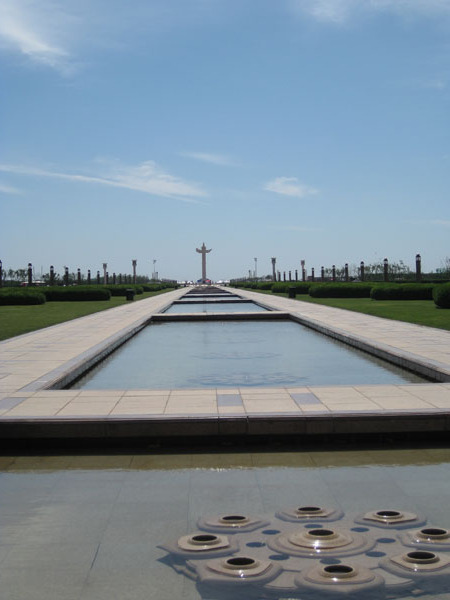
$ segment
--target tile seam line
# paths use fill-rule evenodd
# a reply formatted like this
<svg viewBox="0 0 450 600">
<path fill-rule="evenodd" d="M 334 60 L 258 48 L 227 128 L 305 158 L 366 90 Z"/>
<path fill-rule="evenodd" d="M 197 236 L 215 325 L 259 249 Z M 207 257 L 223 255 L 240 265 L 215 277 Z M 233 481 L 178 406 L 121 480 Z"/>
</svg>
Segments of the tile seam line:
<svg viewBox="0 0 450 600">
<path fill-rule="evenodd" d="M 21 392 L 33 392 L 43 390 L 61 389 L 75 379 L 79 373 L 89 368 L 120 346 L 146 326 L 151 320 L 154 314 L 162 308 L 158 306 L 153 310 L 149 310 L 145 316 L 140 316 L 131 323 L 101 341 L 73 358 L 17 390 Z M 123 305 L 110 310 L 120 309 L 128 305 Z M 73 365 L 69 373 L 66 373 L 68 368 Z M 93 315 L 88 315 L 80 318 L 87 318 Z"/>
<path fill-rule="evenodd" d="M 75 379 L 80 373 L 94 365 L 141 330 L 152 321 L 155 313 L 151 313 L 139 319 L 60 366 L 16 391 L 26 392 L 42 390 L 61 389 Z M 370 339 L 356 336 L 338 328 L 334 328 L 312 319 L 296 313 L 287 313 L 292 320 L 353 347 L 364 350 L 371 354 L 388 360 L 400 366 L 405 366 L 405 363 L 409 364 L 411 369 L 422 374 L 438 376 L 440 382 L 450 381 L 450 373 L 444 368 L 438 368 L 423 357 L 397 349 L 391 346 L 379 343 L 374 344 Z M 68 374 L 67 370 L 73 363 L 73 367 Z"/>
<path fill-rule="evenodd" d="M 70 320 L 55 324 L 33 331 L 28 332 L 0 341 L 0 351 L 3 345 L 14 342 L 19 342 L 33 336 L 47 333 L 51 333 L 58 328 L 69 327 L 77 322 L 84 320 L 86 322 L 100 316 L 100 314 L 105 315 L 105 313 L 110 313 L 106 316 L 114 317 L 118 312 L 123 312 L 131 307 L 129 304 L 125 304 L 118 306 L 109 308 L 105 310 L 78 317 Z M 134 306 L 140 308 L 139 303 L 141 302 L 146 304 L 160 298 L 165 298 L 166 294 L 162 294 L 137 301 Z M 166 304 L 159 306 L 155 310 L 150 313 L 162 311 L 169 307 L 172 303 L 172 300 Z M 167 292 L 168 295 L 174 292 Z"/>
<path fill-rule="evenodd" d="M 146 316 L 112 335 L 85 351 L 42 376 L 19 389 L 18 392 L 32 392 L 44 390 L 53 390 L 62 389 L 73 381 L 83 372 L 88 369 L 107 356 L 144 328 L 151 319 L 151 316 Z"/>
<path fill-rule="evenodd" d="M 450 381 L 450 369 L 443 363 L 435 364 L 439 361 L 434 361 L 420 355 L 402 350 L 388 344 L 372 340 L 362 336 L 350 333 L 342 329 L 327 325 L 298 313 L 291 313 L 292 320 L 344 343 L 352 347 L 363 350 L 370 354 L 384 359 L 399 366 L 403 367 L 407 366 L 411 370 L 422 375 L 436 379 L 439 382 L 446 382 Z"/>
<path fill-rule="evenodd" d="M 440 382 L 445 382 L 450 381 L 450 371 L 447 365 L 443 363 L 435 364 L 439 361 L 434 361 L 423 356 L 405 351 L 390 345 L 381 343 L 359 335 L 350 333 L 343 329 L 326 324 L 321 321 L 305 315 L 300 312 L 295 312 L 289 309 L 290 319 L 319 332 L 343 342 L 351 346 L 364 350 L 369 353 L 388 360 L 399 366 L 405 367 L 405 366 L 422 375 L 435 377 Z M 251 298 L 256 294 L 250 292 Z"/>
<path fill-rule="evenodd" d="M 397 325 L 406 328 L 404 329 L 416 328 L 423 331 L 429 331 L 430 334 L 435 333 L 450 335 L 450 331 L 425 325 L 401 321 L 378 316 L 361 313 L 347 309 L 317 304 L 308 303 L 299 299 L 294 300 L 287 298 L 275 296 L 268 296 L 268 303 L 273 298 L 273 303 L 265 305 L 269 308 L 273 309 L 276 304 L 285 302 L 289 303 L 289 306 L 293 306 L 293 302 L 300 303 L 305 305 L 305 310 L 323 312 L 330 311 L 329 314 L 336 313 L 342 313 L 348 315 L 355 315 L 356 318 L 360 317 L 361 319 L 374 322 L 379 320 L 391 329 L 393 325 Z M 243 293 L 246 298 L 247 294 L 249 299 L 256 301 L 262 295 L 258 293 L 245 290 L 237 290 Z M 287 309 L 291 312 L 296 312 L 295 309 Z"/>
<path fill-rule="evenodd" d="M 17 389 L 16 391 L 27 393 L 45 390 L 61 389 L 79 376 L 78 375 L 98 362 L 132 337 L 148 324 L 151 320 L 154 314 L 161 310 L 161 306 L 157 303 L 154 309 L 149 309 L 145 316 L 140 316 L 127 325 L 88 349 L 34 380 L 22 387 Z M 130 308 L 127 304 L 121 306 L 112 308 L 109 316 L 115 316 L 111 313 L 121 309 Z M 28 336 L 43 333 L 43 329 L 23 335 Z M 98 313 L 79 318 L 90 320 L 90 317 L 98 316 Z M 68 323 L 62 323 L 50 327 L 61 327 Z M 154 297 L 143 300 L 143 302 L 152 301 Z M 75 319 L 69 322 L 71 324 L 78 319 Z M 71 372 L 66 373 L 69 367 Z M 141 309 L 142 305 L 137 308 Z"/>
<path fill-rule="evenodd" d="M 371 322 L 382 322 L 391 330 L 393 325 L 405 328 L 416 328 L 424 331 L 428 331 L 430 335 L 440 333 L 450 337 L 450 331 L 430 327 L 423 325 L 399 321 L 352 311 L 347 309 L 316 304 L 312 304 L 298 299 L 294 300 L 282 297 L 262 295 L 256 292 L 252 292 L 248 290 L 238 290 L 246 298 L 262 304 L 260 298 L 263 297 L 267 301 L 266 307 L 271 309 L 287 311 L 291 313 L 297 313 L 306 318 L 315 320 L 307 313 L 316 312 L 320 312 L 324 314 L 343 314 Z M 288 305 L 290 308 L 277 308 L 280 304 L 284 306 Z M 317 322 L 321 322 L 319 318 Z M 303 306 L 304 312 L 302 310 Z"/>
<path fill-rule="evenodd" d="M 85 357 L 95 351 L 100 349 L 100 357 L 98 352 L 94 360 L 102 359 L 101 350 L 106 347 L 107 354 L 118 346 L 112 347 L 110 342 L 118 338 L 117 345 L 119 345 L 134 334 L 148 322 L 151 321 L 152 317 L 155 313 L 151 310 L 145 317 L 141 317 L 127 326 L 88 350 L 71 359 L 75 364 L 81 362 L 83 370 L 86 368 Z M 72 361 L 67 361 L 66 363 L 32 382 L 19 390 L 23 392 L 27 392 L 27 387 L 32 386 L 28 391 L 47 390 L 51 391 L 51 389 L 55 384 L 53 381 L 49 382 L 48 379 L 52 373 L 58 376 L 63 370 L 67 370 L 67 366 Z M 345 330 L 340 330 L 336 327 L 337 333 L 344 336 L 346 343 L 352 338 Z M 308 322 L 302 323 L 307 326 L 311 322 L 315 321 L 300 315 L 300 319 L 304 319 Z M 117 307 L 111 310 L 122 309 L 128 305 L 122 305 L 121 307 Z M 323 326 L 320 322 L 316 322 L 318 327 L 330 328 Z M 148 298 L 149 302 L 154 298 Z M 155 307 L 155 311 L 161 309 Z M 93 315 L 88 315 L 87 318 L 91 317 Z M 361 339 L 356 336 L 356 340 Z M 391 352 L 388 357 L 392 357 Z M 164 300 L 168 299 L 165 296 Z M 74 377 L 72 372 L 72 378 Z"/>
</svg>

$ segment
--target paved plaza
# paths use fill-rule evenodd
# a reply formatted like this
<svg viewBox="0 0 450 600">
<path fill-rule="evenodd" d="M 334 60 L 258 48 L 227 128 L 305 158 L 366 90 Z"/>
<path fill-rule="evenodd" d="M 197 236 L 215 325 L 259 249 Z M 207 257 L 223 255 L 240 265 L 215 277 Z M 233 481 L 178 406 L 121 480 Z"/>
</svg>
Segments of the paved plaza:
<svg viewBox="0 0 450 600">
<path fill-rule="evenodd" d="M 392 355 L 399 365 L 418 365 L 422 373 L 434 373 L 440 382 L 432 383 L 393 385 L 325 386 L 264 388 L 135 390 L 131 389 L 106 390 L 48 389 L 53 386 L 59 387 L 110 351 L 143 327 L 153 316 L 189 291 L 183 288 L 0 342 L 0 431 L 3 438 L 118 438 L 185 435 L 190 436 L 239 435 L 294 435 L 430 431 L 447 431 L 450 427 L 450 332 L 442 330 L 388 320 L 319 305 L 241 290 L 233 290 L 244 298 L 261 303 L 275 311 L 287 312 L 296 320 L 360 348 L 371 349 L 380 356 Z"/>
</svg>

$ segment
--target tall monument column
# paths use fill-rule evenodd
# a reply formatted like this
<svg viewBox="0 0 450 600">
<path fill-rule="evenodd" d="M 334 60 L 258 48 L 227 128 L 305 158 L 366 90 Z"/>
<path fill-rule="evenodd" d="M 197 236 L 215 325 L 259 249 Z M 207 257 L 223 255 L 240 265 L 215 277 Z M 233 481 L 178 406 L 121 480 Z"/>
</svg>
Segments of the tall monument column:
<svg viewBox="0 0 450 600">
<path fill-rule="evenodd" d="M 205 283 L 207 278 L 206 271 L 206 254 L 210 252 L 211 252 L 212 249 L 207 250 L 205 245 L 204 242 L 201 248 L 201 249 L 196 248 L 196 252 L 202 254 L 202 282 Z"/>
</svg>

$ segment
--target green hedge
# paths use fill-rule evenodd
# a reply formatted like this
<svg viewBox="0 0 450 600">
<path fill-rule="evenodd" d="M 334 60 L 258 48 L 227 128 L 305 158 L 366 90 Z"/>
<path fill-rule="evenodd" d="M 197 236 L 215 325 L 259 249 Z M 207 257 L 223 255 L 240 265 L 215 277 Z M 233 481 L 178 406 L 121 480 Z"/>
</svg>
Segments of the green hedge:
<svg viewBox="0 0 450 600">
<path fill-rule="evenodd" d="M 40 289 L 45 295 L 47 301 L 88 301 L 109 300 L 111 296 L 111 292 L 106 287 L 88 286 L 69 286 L 67 287 L 45 287 Z"/>
<path fill-rule="evenodd" d="M 154 292 L 159 291 L 165 288 L 166 287 L 162 284 L 141 284 L 141 286 L 145 292 Z"/>
<path fill-rule="evenodd" d="M 433 292 L 433 299 L 436 305 L 440 308 L 450 308 L 450 282 L 445 284 L 439 284 L 434 287 Z"/>
<path fill-rule="evenodd" d="M 268 281 L 264 282 L 259 282 L 257 285 L 257 289 L 266 290 L 271 290 L 274 283 L 271 281 Z"/>
<path fill-rule="evenodd" d="M 114 285 L 107 285 L 102 288 L 109 291 L 112 296 L 126 296 L 126 290 L 131 289 L 135 290 L 135 294 L 143 294 L 144 291 L 143 286 L 139 285 L 129 284 L 118 284 Z"/>
<path fill-rule="evenodd" d="M 309 296 L 317 298 L 359 298 L 370 297 L 372 286 L 372 284 L 358 283 L 322 283 L 318 284 L 311 284 L 309 290 Z"/>
<path fill-rule="evenodd" d="M 272 284 L 272 292 L 275 293 L 287 293 L 288 289 L 292 284 L 293 283 L 287 282 L 277 282 Z"/>
<path fill-rule="evenodd" d="M 46 303 L 46 298 L 44 294 L 40 292 L 20 290 L 14 289 L 14 291 L 4 290 L 0 291 L 0 305 L 37 305 Z"/>
<path fill-rule="evenodd" d="M 415 284 L 400 284 L 374 285 L 370 297 L 374 300 L 429 300 L 433 299 L 433 291 L 434 285 L 417 283 Z"/>
<path fill-rule="evenodd" d="M 301 295 L 305 295 L 309 293 L 309 289 L 314 284 L 307 282 L 300 282 L 293 285 L 292 284 L 288 286 L 288 290 L 294 290 L 295 294 Z"/>
</svg>

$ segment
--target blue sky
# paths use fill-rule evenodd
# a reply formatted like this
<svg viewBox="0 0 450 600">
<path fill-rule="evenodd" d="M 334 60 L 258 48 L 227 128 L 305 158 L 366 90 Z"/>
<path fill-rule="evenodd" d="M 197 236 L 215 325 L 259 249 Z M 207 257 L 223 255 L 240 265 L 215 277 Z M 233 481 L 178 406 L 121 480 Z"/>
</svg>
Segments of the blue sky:
<svg viewBox="0 0 450 600">
<path fill-rule="evenodd" d="M 22 268 L 31 260 L 37 273 L 54 263 L 56 270 L 97 270 L 107 261 L 109 272 L 131 272 L 131 259 L 138 260 L 138 273 L 151 274 L 154 258 L 160 276 L 180 279 L 201 277 L 201 258 L 194 250 L 204 242 L 212 251 L 208 256 L 208 276 L 217 279 L 247 275 L 257 257 L 258 276 L 271 272 L 270 258 L 275 255 L 280 271 L 299 268 L 301 259 L 310 267 L 376 262 L 385 257 L 414 266 L 415 253 L 420 252 L 425 270 L 437 269 L 449 254 L 450 212 L 450 0 L 0 0 L 0 222 L 2 226 L 0 257 L 5 268 Z"/>
</svg>

